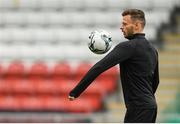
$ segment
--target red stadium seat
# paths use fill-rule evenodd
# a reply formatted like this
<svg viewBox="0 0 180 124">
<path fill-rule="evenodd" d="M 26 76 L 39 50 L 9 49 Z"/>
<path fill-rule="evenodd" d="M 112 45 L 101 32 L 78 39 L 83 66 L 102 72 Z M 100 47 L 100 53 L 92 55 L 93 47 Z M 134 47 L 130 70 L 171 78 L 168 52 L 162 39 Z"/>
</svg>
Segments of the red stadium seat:
<svg viewBox="0 0 180 124">
<path fill-rule="evenodd" d="M 5 69 L 3 65 L 1 63 L 0 66 L 0 77 L 3 77 L 5 73 Z"/>
<path fill-rule="evenodd" d="M 64 98 L 63 98 L 60 96 L 46 96 L 42 97 L 44 98 L 44 103 L 45 109 L 43 110 L 50 111 L 54 111 L 67 112 L 67 110 L 69 107 L 69 106 L 66 101 L 67 99 L 68 101 L 68 97 Z"/>
<path fill-rule="evenodd" d="M 0 93 L 5 94 L 12 94 L 16 93 L 14 90 L 15 86 L 17 83 L 21 83 L 22 81 L 22 80 L 17 78 L 17 79 L 8 78 L 6 79 L 5 77 L 4 79 L 0 79 Z M 19 93 L 19 90 L 18 91 Z"/>
<path fill-rule="evenodd" d="M 68 96 L 56 95 L 55 96 L 51 95 L 25 95 L 21 94 L 23 95 L 8 96 L 2 95 L 0 97 L 0 110 L 11 111 L 42 111 L 67 112 L 91 112 L 100 111 L 102 108 L 102 100 L 94 96 L 82 96 L 79 98 L 73 101 L 69 101 Z"/>
<path fill-rule="evenodd" d="M 94 87 L 94 90 L 96 86 L 97 88 L 96 90 L 102 90 L 104 93 L 105 94 L 112 92 L 116 89 L 117 84 L 118 80 L 118 74 L 119 76 L 118 71 L 119 73 L 118 68 L 119 67 L 115 66 L 107 70 L 97 77 L 97 79 L 95 79 L 93 83 L 88 87 L 87 91 L 88 93 L 88 89 L 90 92 Z M 77 67 L 76 73 L 76 77 L 75 79 L 79 82 L 81 79 L 88 71 L 92 66 L 92 64 L 90 63 L 80 63 Z M 97 85 L 98 85 L 100 86 L 97 87 Z M 95 86 L 90 86 L 93 85 Z M 96 82 L 98 83 L 95 83 Z M 90 88 L 91 87 L 93 88 Z"/>
<path fill-rule="evenodd" d="M 111 68 L 102 73 L 99 77 L 97 77 L 96 81 L 98 81 L 102 88 L 108 93 L 110 93 L 116 90 L 117 85 L 119 77 L 118 68 L 119 67 L 115 66 Z"/>
<path fill-rule="evenodd" d="M 119 77 L 118 78 L 119 74 L 118 68 L 119 67 L 115 66 L 111 68 L 102 73 L 97 79 L 98 80 L 103 80 L 110 79 L 114 81 L 114 82 L 118 82 L 117 81 Z"/>
<path fill-rule="evenodd" d="M 46 112 L 47 111 L 53 111 L 70 112 L 92 112 L 101 110 L 102 106 L 102 104 L 101 99 L 99 99 L 95 97 L 91 97 L 85 96 L 87 97 L 81 97 L 73 101 L 69 101 L 68 96 L 66 95 L 62 96 L 48 96 L 43 99 L 45 99 L 44 103 Z"/>
<path fill-rule="evenodd" d="M 56 63 L 53 68 L 52 73 L 53 78 L 58 78 L 67 79 L 68 77 L 68 79 L 71 78 L 72 78 L 72 71 L 70 65 L 66 62 L 58 62 L 60 63 Z"/>
<path fill-rule="evenodd" d="M 57 94 L 62 93 L 59 91 L 63 90 L 59 87 L 58 86 L 55 82 L 51 81 L 53 80 L 44 79 L 40 79 L 42 80 L 37 80 L 36 83 L 35 87 L 37 94 Z"/>
<path fill-rule="evenodd" d="M 92 63 L 84 62 L 85 63 L 80 63 L 77 67 L 75 72 L 75 76 L 76 80 L 81 80 L 81 79 L 89 70 L 92 66 Z"/>
<path fill-rule="evenodd" d="M 99 85 L 101 85 L 101 88 L 104 89 L 107 94 L 111 93 L 116 90 L 117 86 L 117 83 L 119 82 L 116 82 L 110 79 L 106 79 L 102 80 L 98 80 Z"/>
<path fill-rule="evenodd" d="M 68 95 L 71 90 L 79 83 L 77 80 L 62 80 L 58 82 L 55 82 L 56 87 L 58 87 L 60 93 L 66 95 Z M 105 97 L 103 96 L 107 94 L 106 93 L 104 89 L 102 88 L 100 83 L 95 81 L 96 82 L 92 82 L 94 83 L 90 85 L 83 93 L 83 94 L 88 95 L 92 95 L 97 97 L 100 98 Z"/>
<path fill-rule="evenodd" d="M 94 112 L 102 110 L 102 99 L 100 99 L 96 97 L 88 96 L 90 97 L 86 96 L 81 96 L 81 97 L 73 101 L 67 101 L 69 106 L 68 111 L 73 112 L 86 112 L 84 113 Z"/>
<path fill-rule="evenodd" d="M 47 67 L 46 63 L 39 61 L 37 62 L 36 62 L 33 64 L 32 65 L 30 69 L 29 73 L 28 73 L 30 78 L 39 78 L 48 76 L 49 74 L 48 65 Z"/>
<path fill-rule="evenodd" d="M 7 84 L 6 82 L 5 84 L 5 80 L 0 78 L 0 94 L 3 94 L 8 92 L 12 90 L 10 89 L 9 88 Z"/>
<path fill-rule="evenodd" d="M 0 95 L 0 110 L 3 111 L 16 111 L 20 109 L 20 106 L 19 101 L 15 96 L 7 95 Z"/>
<path fill-rule="evenodd" d="M 22 79 L 22 80 L 17 81 L 12 84 L 12 89 L 13 93 L 20 94 L 36 94 L 36 88 L 35 90 L 36 83 L 31 81 L 31 80 L 26 79 Z"/>
<path fill-rule="evenodd" d="M 24 76 L 25 74 L 25 69 L 24 64 L 20 61 L 14 61 L 10 63 L 7 69 L 6 74 L 8 76 Z"/>
<path fill-rule="evenodd" d="M 55 82 L 56 86 L 60 89 L 61 89 L 61 93 L 64 94 L 68 94 L 73 87 L 75 87 L 76 84 L 77 83 L 70 80 L 60 80 L 57 82 Z"/>
<path fill-rule="evenodd" d="M 21 111 L 40 111 L 44 110 L 44 102 L 42 98 L 43 97 L 37 96 L 23 95 L 22 96 L 18 96 L 18 98 L 20 102 L 21 107 L 20 108 Z"/>
</svg>

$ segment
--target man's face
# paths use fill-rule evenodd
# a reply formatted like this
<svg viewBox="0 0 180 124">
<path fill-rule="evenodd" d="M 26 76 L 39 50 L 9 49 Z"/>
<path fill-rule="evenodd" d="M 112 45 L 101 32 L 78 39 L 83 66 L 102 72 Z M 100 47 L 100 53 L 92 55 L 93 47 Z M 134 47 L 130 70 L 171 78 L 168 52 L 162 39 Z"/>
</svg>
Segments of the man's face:
<svg viewBox="0 0 180 124">
<path fill-rule="evenodd" d="M 135 30 L 135 25 L 132 20 L 130 15 L 125 15 L 127 16 L 123 16 L 122 24 L 120 29 L 121 29 L 125 38 L 126 38 L 133 35 Z"/>
</svg>

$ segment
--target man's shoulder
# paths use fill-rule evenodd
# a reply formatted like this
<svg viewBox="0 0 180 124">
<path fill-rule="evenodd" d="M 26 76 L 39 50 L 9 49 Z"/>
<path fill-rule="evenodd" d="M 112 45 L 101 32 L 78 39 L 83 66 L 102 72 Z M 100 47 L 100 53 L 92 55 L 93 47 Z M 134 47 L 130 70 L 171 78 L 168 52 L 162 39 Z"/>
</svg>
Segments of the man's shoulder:
<svg viewBox="0 0 180 124">
<path fill-rule="evenodd" d="M 132 40 L 126 40 L 128 41 L 124 41 L 119 44 L 125 45 L 134 46 L 136 43 Z"/>
<path fill-rule="evenodd" d="M 130 40 L 126 40 L 128 41 L 123 41 L 118 44 L 119 45 L 130 45 L 134 43 Z"/>
<path fill-rule="evenodd" d="M 129 41 L 125 41 L 118 43 L 120 44 L 117 44 L 116 48 L 121 48 L 119 47 L 123 48 L 122 47 L 134 48 L 135 46 L 135 45 L 132 41 L 128 40 Z"/>
</svg>

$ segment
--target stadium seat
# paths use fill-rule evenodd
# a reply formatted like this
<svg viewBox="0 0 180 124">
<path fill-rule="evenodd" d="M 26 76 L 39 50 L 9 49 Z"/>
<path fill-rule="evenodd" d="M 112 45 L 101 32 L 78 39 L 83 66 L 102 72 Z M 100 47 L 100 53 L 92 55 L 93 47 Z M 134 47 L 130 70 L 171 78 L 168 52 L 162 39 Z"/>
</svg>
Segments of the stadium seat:
<svg viewBox="0 0 180 124">
<path fill-rule="evenodd" d="M 22 77 L 25 76 L 25 67 L 23 63 L 23 62 L 17 60 L 16 62 L 15 60 L 11 62 L 8 66 L 6 72 L 6 76 L 11 77 L 11 76 L 16 77 L 20 77 L 18 76 Z"/>
<path fill-rule="evenodd" d="M 60 1 L 63 5 L 63 10 L 72 10 L 70 11 L 74 10 L 75 11 L 87 9 L 84 7 L 85 1 L 83 0 L 84 1 L 80 0 L 62 0 Z"/>
<path fill-rule="evenodd" d="M 5 72 L 5 66 L 4 68 L 3 64 L 0 63 L 0 78 L 4 76 Z"/>
<path fill-rule="evenodd" d="M 20 58 L 24 60 L 34 60 L 36 61 L 43 60 L 43 57 L 46 56 L 46 52 L 48 51 L 46 47 L 43 47 L 47 45 L 36 45 L 33 43 L 27 43 L 25 46 L 25 44 L 20 45 L 4 46 L 2 50 L 3 52 L 7 52 L 7 54 L 6 55 L 12 59 L 12 60 Z M 0 56 L 3 56 L 3 54 L 0 54 Z M 10 50 L 5 50 L 8 48 Z M 29 47 L 30 46 L 32 47 Z"/>
<path fill-rule="evenodd" d="M 99 84 L 100 85 L 102 89 L 105 89 L 103 90 L 107 93 L 105 94 L 108 94 L 112 93 L 116 91 L 118 84 L 117 86 L 118 81 L 114 81 L 110 79 L 106 79 L 106 78 L 103 80 L 98 80 Z"/>
<path fill-rule="evenodd" d="M 60 12 L 62 13 L 56 12 L 51 13 L 53 12 L 47 12 L 46 15 L 47 17 L 45 21 L 48 21 L 46 22 L 50 25 L 48 26 L 57 27 L 62 27 L 71 25 L 71 21 L 72 21 L 70 17 L 70 12 Z"/>
<path fill-rule="evenodd" d="M 39 5 L 40 5 L 39 0 L 29 0 L 31 1 L 27 0 L 18 0 L 18 1 L 17 5 L 19 10 L 36 10 L 40 8 Z"/>
<path fill-rule="evenodd" d="M 94 22 L 94 16 L 93 18 L 92 12 L 86 12 L 82 11 L 84 12 L 72 12 L 68 14 L 72 20 L 71 21 L 71 25 L 74 27 L 78 26 L 81 27 L 92 26 L 93 20 Z"/>
<path fill-rule="evenodd" d="M 37 12 L 39 13 L 33 13 L 35 12 L 31 13 L 29 11 L 25 17 L 26 17 L 26 25 L 33 27 L 33 26 L 36 27 L 42 27 L 46 25 L 47 25 L 46 22 L 47 17 L 46 16 L 45 14 L 41 12 L 42 13 Z"/>
<path fill-rule="evenodd" d="M 127 39 L 124 38 L 122 34 L 121 36 L 121 32 L 119 28 L 120 26 L 119 27 L 114 29 L 115 28 L 106 28 L 106 29 L 110 34 L 112 38 L 112 41 L 115 43 L 113 44 L 118 44 L 118 43 L 126 41 Z"/>
<path fill-rule="evenodd" d="M 59 41 L 63 44 L 68 44 L 68 45 L 72 44 L 76 44 L 80 42 L 78 38 L 80 38 L 78 36 L 79 32 L 77 32 L 78 29 L 73 28 L 69 29 L 65 28 L 67 29 L 64 28 L 58 29 L 58 30 L 57 34 L 58 32 L 57 38 L 58 36 L 58 41 Z"/>
<path fill-rule="evenodd" d="M 147 28 L 145 28 L 144 31 L 146 35 L 146 38 L 149 40 L 153 40 L 151 41 L 155 40 L 157 32 L 157 30 L 155 28 L 151 27 Z"/>
<path fill-rule="evenodd" d="M 107 6 L 108 10 L 120 10 L 121 11 L 123 9 L 129 8 L 130 7 L 129 2 L 126 1 L 128 0 L 107 0 Z"/>
<path fill-rule="evenodd" d="M 40 78 L 45 77 L 49 75 L 49 71 L 48 64 L 47 66 L 45 62 L 37 61 L 38 62 L 34 62 L 31 66 L 29 71 L 28 74 L 30 78 Z"/>
<path fill-rule="evenodd" d="M 21 95 L 17 96 L 17 99 L 19 99 L 20 105 L 20 110 L 23 111 L 43 111 L 44 107 L 44 103 L 43 99 L 39 96 L 35 96 L 31 95 L 33 96 L 29 95 Z"/>
<path fill-rule="evenodd" d="M 87 96 L 83 97 L 82 97 L 73 101 L 74 102 L 70 101 L 65 102 L 68 103 L 69 107 L 68 110 L 69 112 L 73 112 L 80 113 L 78 112 L 88 113 L 100 111 L 103 107 L 102 103 L 102 99 L 100 99 L 96 97 L 88 96 L 90 97 Z"/>
<path fill-rule="evenodd" d="M 49 79 L 37 79 L 39 80 L 34 80 L 35 86 L 34 84 L 34 88 L 37 94 L 51 94 L 51 95 L 55 94 L 56 95 L 61 94 L 63 89 L 60 88 L 62 87 L 58 87 L 60 86 L 56 84 L 56 83 Z"/>
<path fill-rule="evenodd" d="M 176 0 L 168 0 L 165 2 L 162 0 L 160 0 L 156 1 L 158 0 L 154 0 L 152 1 L 154 6 L 153 5 L 154 9 L 155 9 L 159 10 L 157 9 L 166 10 L 172 10 L 173 6 L 176 4 Z"/>
<path fill-rule="evenodd" d="M 63 5 L 62 7 L 63 3 L 60 3 L 64 1 L 60 0 L 44 0 L 46 1 L 42 0 L 39 0 L 39 5 L 40 9 L 47 10 L 45 9 L 50 10 L 55 10 L 62 9 Z"/>
<path fill-rule="evenodd" d="M 37 83 L 31 80 L 27 79 L 22 79 L 14 81 L 11 85 L 12 89 L 12 92 L 15 94 L 37 94 L 36 87 Z"/>
<path fill-rule="evenodd" d="M 159 24 L 166 23 L 167 23 L 169 19 L 169 15 L 167 11 L 169 10 L 159 10 L 155 11 L 149 11 L 151 12 L 147 11 L 146 14 L 147 25 L 145 29 L 147 29 L 153 27 L 155 29 L 161 25 Z M 156 21 L 154 20 L 160 16 L 162 17 L 160 18 Z"/>
<path fill-rule="evenodd" d="M 5 29 L 0 29 L 0 34 L 1 32 L 0 37 L 0 39 L 2 44 L 12 44 L 13 39 L 12 41 L 12 35 L 9 34 L 12 34 L 12 31 L 8 29 L 4 28 Z"/>
<path fill-rule="evenodd" d="M 0 0 L 0 9 L 5 10 L 12 9 L 16 8 L 16 2 L 12 0 Z"/>
<path fill-rule="evenodd" d="M 19 100 L 14 96 L 10 95 L 0 95 L 0 110 L 3 111 L 18 111 L 20 108 Z"/>
<path fill-rule="evenodd" d="M 49 29 L 46 30 L 42 29 L 36 29 L 34 33 L 35 41 L 36 44 L 47 45 L 48 45 L 57 41 L 58 40 L 56 34 L 57 33 L 53 30 Z"/>
<path fill-rule="evenodd" d="M 111 68 L 102 73 L 97 79 L 98 80 L 104 80 L 108 79 L 114 81 L 112 82 L 116 82 L 117 81 L 119 77 L 119 75 L 118 71 L 119 73 L 118 68 L 119 67 L 115 66 Z"/>
<path fill-rule="evenodd" d="M 104 88 L 101 88 L 101 84 L 97 81 L 94 81 L 84 92 L 83 94 L 86 96 L 86 95 L 90 96 L 89 95 L 95 96 L 100 99 L 104 97 L 106 94 L 106 92 Z M 65 79 L 67 80 L 56 80 L 55 84 L 59 89 L 59 91 L 61 94 L 68 95 L 71 90 L 79 83 L 77 80 L 71 80 Z"/>
<path fill-rule="evenodd" d="M 64 79 L 55 79 L 57 80 L 53 80 L 54 84 L 60 89 L 61 94 L 66 94 L 67 96 L 70 91 L 71 90 L 72 90 L 74 86 L 75 88 L 76 82 L 74 80 Z"/>
<path fill-rule="evenodd" d="M 107 4 L 105 0 L 97 0 L 99 1 L 95 0 L 84 0 L 84 7 L 89 11 L 90 11 L 94 10 L 92 11 L 96 10 L 107 9 L 106 3 Z"/>
<path fill-rule="evenodd" d="M 0 14 L 2 18 L 1 18 L 3 25 L 7 27 L 14 26 L 14 27 L 23 26 L 26 24 L 26 18 L 23 17 L 26 17 L 26 13 L 24 12 L 10 12 L 12 11 L 6 13 L 6 14 L 2 12 L 0 12 Z"/>
<path fill-rule="evenodd" d="M 108 12 L 105 14 L 102 12 L 93 12 L 95 13 L 91 13 L 92 23 L 94 23 L 95 27 L 105 27 L 103 26 L 110 27 L 118 27 L 120 23 L 120 13 L 118 12 Z"/>
<path fill-rule="evenodd" d="M 8 92 L 13 90 L 9 87 L 11 86 L 8 86 L 5 80 L 1 78 L 0 79 L 0 94 L 8 93 L 10 93 Z"/>
<path fill-rule="evenodd" d="M 75 72 L 75 76 L 76 80 L 80 80 L 89 70 L 92 66 L 92 63 L 86 62 L 81 62 L 83 63 L 79 63 L 76 68 Z"/>
<path fill-rule="evenodd" d="M 25 80 L 25 79 L 18 78 L 14 77 L 16 78 L 9 77 L 11 78 L 6 78 L 0 79 L 0 94 L 22 94 L 26 93 L 24 94 L 28 93 L 28 94 L 30 93 L 31 94 L 35 93 L 34 88 L 35 88 L 34 86 L 36 85 L 33 85 Z"/>
<path fill-rule="evenodd" d="M 70 113 L 68 112 L 84 112 L 82 113 L 86 112 L 86 113 L 88 112 L 99 111 L 102 106 L 101 101 L 101 100 L 94 97 L 82 97 L 74 101 L 69 101 L 67 97 L 68 96 L 44 96 L 44 102 L 45 110 L 48 111 L 53 111 L 66 112 Z"/>
<path fill-rule="evenodd" d="M 68 107 L 69 109 L 69 104 L 67 104 L 66 100 L 68 100 L 68 97 L 67 96 L 63 98 L 60 96 L 55 95 L 57 96 L 50 96 L 46 95 L 48 96 L 42 96 L 43 100 L 44 98 L 44 103 L 45 109 L 44 110 L 48 111 L 63 112 L 67 112 Z"/>
<path fill-rule="evenodd" d="M 4 24 L 3 19 L 3 15 L 4 14 L 0 13 L 0 26 L 1 28 Z"/>
<path fill-rule="evenodd" d="M 14 28 L 15 29 L 11 29 L 9 30 L 13 33 L 10 34 L 12 38 L 11 41 L 12 39 L 13 44 L 25 44 L 22 42 L 28 43 L 29 37 L 30 37 L 27 31 L 28 30 L 18 30 Z"/>
<path fill-rule="evenodd" d="M 137 0 L 139 1 L 133 0 L 129 0 L 129 1 L 131 8 L 135 8 L 145 10 L 151 10 L 153 7 L 153 1 L 155 0 Z"/>
<path fill-rule="evenodd" d="M 59 62 L 55 63 L 55 64 L 52 68 L 51 74 L 53 79 L 57 78 L 60 79 L 71 79 L 73 75 L 72 73 L 72 69 L 69 63 L 65 62 Z"/>
</svg>

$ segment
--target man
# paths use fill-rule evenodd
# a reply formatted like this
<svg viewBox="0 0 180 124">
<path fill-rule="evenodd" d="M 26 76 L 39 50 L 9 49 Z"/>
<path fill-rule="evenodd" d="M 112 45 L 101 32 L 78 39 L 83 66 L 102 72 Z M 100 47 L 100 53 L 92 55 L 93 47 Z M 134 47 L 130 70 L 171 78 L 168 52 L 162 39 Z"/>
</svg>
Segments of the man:
<svg viewBox="0 0 180 124">
<path fill-rule="evenodd" d="M 121 79 L 124 97 L 127 110 L 124 121 L 126 123 L 134 122 L 139 123 L 148 123 L 148 122 L 152 123 L 156 121 L 157 110 L 157 106 L 155 97 L 155 93 L 159 83 L 158 55 L 157 51 L 152 45 L 145 37 L 143 31 L 146 21 L 144 12 L 140 10 L 136 9 L 127 9 L 122 14 L 123 18 L 121 30 L 122 30 L 124 37 L 129 40 L 118 44 L 114 49 L 101 60 L 94 65 L 87 73 L 76 87 L 70 92 L 69 97 L 70 100 L 73 100 L 79 96 L 92 82 L 99 75 L 106 70 L 118 64 L 120 65 L 121 73 Z"/>
</svg>

